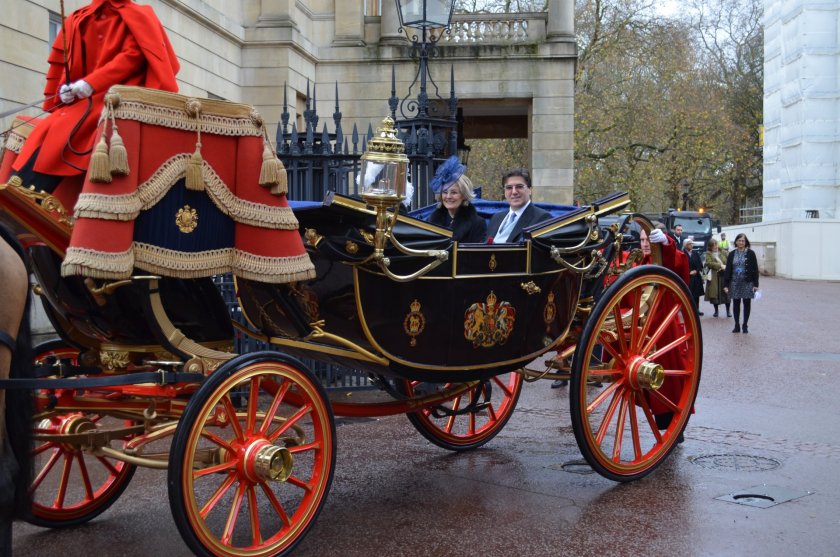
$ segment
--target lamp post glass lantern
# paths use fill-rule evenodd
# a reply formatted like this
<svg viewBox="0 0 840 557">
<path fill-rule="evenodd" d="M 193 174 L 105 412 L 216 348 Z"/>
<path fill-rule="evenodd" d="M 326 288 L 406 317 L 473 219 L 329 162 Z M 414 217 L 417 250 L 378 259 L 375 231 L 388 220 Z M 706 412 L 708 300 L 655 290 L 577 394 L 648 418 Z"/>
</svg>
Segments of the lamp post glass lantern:
<svg viewBox="0 0 840 557">
<path fill-rule="evenodd" d="M 397 8 L 401 27 L 411 27 L 424 30 L 442 27 L 448 28 L 450 24 L 455 2 L 452 0 L 396 0 Z"/>
</svg>

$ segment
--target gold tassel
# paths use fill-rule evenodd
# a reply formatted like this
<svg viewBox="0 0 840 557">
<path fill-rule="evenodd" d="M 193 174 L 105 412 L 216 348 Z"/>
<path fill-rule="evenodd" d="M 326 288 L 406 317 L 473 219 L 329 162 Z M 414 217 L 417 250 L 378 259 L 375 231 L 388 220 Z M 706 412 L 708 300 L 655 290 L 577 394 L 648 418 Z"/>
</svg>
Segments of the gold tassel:
<svg viewBox="0 0 840 557">
<path fill-rule="evenodd" d="M 275 158 L 277 169 L 277 182 L 271 188 L 271 193 L 275 195 L 287 195 L 288 191 L 287 172 L 281 161 Z"/>
<path fill-rule="evenodd" d="M 278 161 L 275 155 L 272 151 L 268 142 L 264 142 L 264 147 L 263 158 L 259 180 L 259 184 L 263 186 L 271 186 L 278 183 Z"/>
<path fill-rule="evenodd" d="M 94 183 L 110 183 L 112 180 L 110 168 L 109 150 L 104 133 L 101 136 L 93 154 L 92 154 L 88 173 L 90 181 Z"/>
<path fill-rule="evenodd" d="M 201 153 L 201 144 L 197 142 L 195 150 L 187 164 L 185 185 L 188 190 L 199 191 L 204 191 L 205 188 L 203 176 L 203 159 Z"/>
<path fill-rule="evenodd" d="M 112 175 L 127 176 L 130 172 L 127 156 L 127 152 L 123 140 L 114 126 L 110 144 L 110 150 L 109 154 L 110 164 L 110 170 Z"/>
</svg>

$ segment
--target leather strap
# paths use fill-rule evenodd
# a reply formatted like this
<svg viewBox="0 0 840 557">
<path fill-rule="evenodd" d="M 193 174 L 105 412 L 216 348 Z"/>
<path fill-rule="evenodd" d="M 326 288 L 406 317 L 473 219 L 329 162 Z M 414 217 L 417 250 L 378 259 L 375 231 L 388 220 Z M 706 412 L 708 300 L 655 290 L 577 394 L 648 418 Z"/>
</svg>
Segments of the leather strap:
<svg viewBox="0 0 840 557">
<path fill-rule="evenodd" d="M 6 345 L 13 354 L 16 346 L 16 340 L 7 333 L 3 331 L 0 331 L 0 343 Z"/>
<path fill-rule="evenodd" d="M 0 380 L 0 389 L 10 390 L 15 389 L 81 389 L 141 384 L 146 383 L 154 383 L 162 385 L 178 383 L 201 382 L 205 378 L 205 374 L 197 373 L 164 372 L 145 372 L 80 379 L 12 379 Z"/>
</svg>

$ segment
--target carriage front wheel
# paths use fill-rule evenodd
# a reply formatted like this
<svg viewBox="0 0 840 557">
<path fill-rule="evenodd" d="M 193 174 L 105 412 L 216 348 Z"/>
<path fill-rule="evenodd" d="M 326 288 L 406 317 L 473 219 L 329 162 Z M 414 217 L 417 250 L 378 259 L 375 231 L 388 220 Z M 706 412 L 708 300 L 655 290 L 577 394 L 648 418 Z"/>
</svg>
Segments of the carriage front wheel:
<svg viewBox="0 0 840 557">
<path fill-rule="evenodd" d="M 702 338 L 698 318 L 687 287 L 675 273 L 662 267 L 646 265 L 627 271 L 605 291 L 588 318 L 575 353 L 572 369 L 570 399 L 572 422 L 575 436 L 582 454 L 595 471 L 615 481 L 631 481 L 645 476 L 657 468 L 675 448 L 689 419 L 700 379 L 702 359 Z"/>
<path fill-rule="evenodd" d="M 170 454 L 168 477 L 170 505 L 177 527 L 188 546 L 198 555 L 263 557 L 288 554 L 303 538 L 314 523 L 326 499 L 333 476 L 335 457 L 335 428 L 333 415 L 324 390 L 310 371 L 294 359 L 277 352 L 260 352 L 233 359 L 214 372 L 191 398 L 175 433 Z"/>
</svg>

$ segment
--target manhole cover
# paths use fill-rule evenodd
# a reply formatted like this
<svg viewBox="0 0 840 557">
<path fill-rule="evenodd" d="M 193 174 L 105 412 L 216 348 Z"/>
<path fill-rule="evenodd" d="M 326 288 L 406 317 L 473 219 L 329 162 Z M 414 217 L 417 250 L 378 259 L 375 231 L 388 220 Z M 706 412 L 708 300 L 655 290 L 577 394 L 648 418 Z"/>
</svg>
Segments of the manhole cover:
<svg viewBox="0 0 840 557">
<path fill-rule="evenodd" d="M 781 463 L 774 459 L 751 455 L 729 454 L 722 454 L 720 455 L 707 455 L 690 458 L 691 462 L 707 469 L 722 469 L 752 472 L 773 470 L 780 467 Z"/>
<path fill-rule="evenodd" d="M 755 486 L 741 491 L 718 497 L 715 499 L 759 508 L 766 508 L 815 493 L 810 491 L 795 491 L 782 487 L 763 485 Z"/>
<path fill-rule="evenodd" d="M 585 460 L 581 459 L 582 460 L 573 460 L 560 464 L 551 465 L 550 468 L 576 474 L 580 474 L 582 475 L 595 473 L 594 471 Z"/>
</svg>

